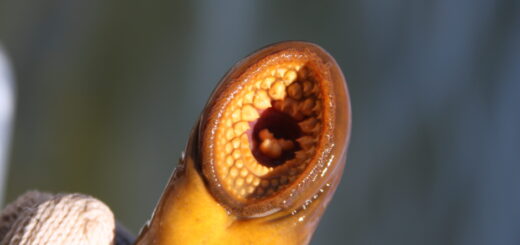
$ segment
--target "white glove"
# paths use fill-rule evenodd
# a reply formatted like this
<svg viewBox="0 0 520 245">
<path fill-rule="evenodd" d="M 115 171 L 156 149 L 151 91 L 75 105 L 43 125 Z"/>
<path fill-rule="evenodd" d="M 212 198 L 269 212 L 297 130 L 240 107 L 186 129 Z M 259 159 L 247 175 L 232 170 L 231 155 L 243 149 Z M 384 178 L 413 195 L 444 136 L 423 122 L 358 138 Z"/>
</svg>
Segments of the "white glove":
<svg viewBox="0 0 520 245">
<path fill-rule="evenodd" d="M 0 213 L 0 245 L 37 245 L 41 244 L 51 245 L 66 244 L 89 245 L 103 245 L 130 244 L 129 233 L 119 229 L 116 236 L 116 228 L 114 216 L 109 207 L 102 202 L 90 196 L 82 194 L 59 194 L 55 195 L 32 191 L 26 193 L 10 204 Z"/>
</svg>

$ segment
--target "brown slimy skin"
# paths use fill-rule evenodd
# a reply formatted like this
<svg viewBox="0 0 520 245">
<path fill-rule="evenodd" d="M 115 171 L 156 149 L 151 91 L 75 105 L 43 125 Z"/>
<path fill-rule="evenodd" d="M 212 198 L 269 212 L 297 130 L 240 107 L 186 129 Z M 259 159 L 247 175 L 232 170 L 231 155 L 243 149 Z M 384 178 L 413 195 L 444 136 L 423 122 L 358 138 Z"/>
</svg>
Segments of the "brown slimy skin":
<svg viewBox="0 0 520 245">
<path fill-rule="evenodd" d="M 135 244 L 308 244 L 315 229 L 341 178 L 345 162 L 351 123 L 350 102 L 344 77 L 334 59 L 325 51 L 316 45 L 304 42 L 283 42 L 261 49 L 235 65 L 223 78 L 213 93 L 191 135 L 184 155 L 170 180 L 149 224 L 144 227 Z"/>
</svg>

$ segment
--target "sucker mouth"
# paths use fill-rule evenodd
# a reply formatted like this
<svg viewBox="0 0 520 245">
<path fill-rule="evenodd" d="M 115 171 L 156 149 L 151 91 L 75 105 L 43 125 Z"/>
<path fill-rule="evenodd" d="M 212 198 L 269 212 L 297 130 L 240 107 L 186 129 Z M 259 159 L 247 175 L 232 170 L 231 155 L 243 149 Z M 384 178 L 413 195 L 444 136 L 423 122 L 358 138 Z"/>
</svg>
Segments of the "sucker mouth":
<svg viewBox="0 0 520 245">
<path fill-rule="evenodd" d="M 327 150 L 332 144 L 334 125 L 334 104 L 331 78 L 326 65 L 320 58 L 306 50 L 285 50 L 260 59 L 255 66 L 245 70 L 242 74 L 228 81 L 224 80 L 210 106 L 210 116 L 207 122 L 212 131 L 203 140 L 206 154 L 204 172 L 214 196 L 228 204 L 232 210 L 240 210 L 247 206 L 256 206 L 251 210 L 243 213 L 251 214 L 269 210 L 262 202 L 272 206 L 277 202 L 288 201 L 289 189 L 308 185 L 309 175 L 317 175 L 319 171 L 312 168 L 318 163 L 322 164 L 327 155 Z M 219 188 L 211 188 L 211 183 L 215 184 Z"/>
<path fill-rule="evenodd" d="M 185 150 L 153 214 L 151 221 L 143 228 L 136 244 L 308 244 L 341 179 L 346 159 L 351 127 L 351 112 L 347 84 L 340 68 L 332 56 L 316 44 L 298 41 L 288 41 L 271 45 L 254 52 L 233 66 L 218 83 L 193 129 Z"/>
<path fill-rule="evenodd" d="M 222 186 L 236 198 L 240 200 L 261 199 L 274 194 L 294 182 L 300 173 L 305 170 L 317 147 L 322 125 L 321 120 L 322 116 L 320 86 L 313 71 L 304 63 L 293 63 L 278 64 L 267 68 L 265 72 L 254 78 L 241 89 L 230 101 L 224 110 L 216 136 L 217 143 L 215 144 L 217 175 L 223 181 Z"/>
</svg>

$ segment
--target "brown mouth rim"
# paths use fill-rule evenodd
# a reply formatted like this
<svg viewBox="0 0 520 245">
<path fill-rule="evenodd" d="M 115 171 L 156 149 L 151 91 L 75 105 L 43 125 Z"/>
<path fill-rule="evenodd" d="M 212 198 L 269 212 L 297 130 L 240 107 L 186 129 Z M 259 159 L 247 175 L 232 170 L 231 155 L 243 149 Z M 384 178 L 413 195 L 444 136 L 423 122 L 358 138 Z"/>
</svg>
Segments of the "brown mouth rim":
<svg viewBox="0 0 520 245">
<path fill-rule="evenodd" d="M 199 142 L 201 170 L 209 191 L 216 200 L 230 212 L 237 216 L 243 218 L 265 216 L 279 210 L 301 205 L 305 200 L 319 191 L 322 186 L 326 184 L 332 175 L 341 174 L 336 172 L 336 168 L 342 170 L 344 163 L 336 164 L 342 161 L 350 135 L 350 104 L 345 80 L 334 58 L 319 46 L 308 42 L 290 41 L 272 45 L 257 51 L 238 63 L 222 78 L 217 87 L 213 92 L 202 114 L 199 126 Z M 216 172 L 215 165 L 214 148 L 216 131 L 222 114 L 235 92 L 239 91 L 242 85 L 248 82 L 248 78 L 261 68 L 258 64 L 264 64 L 263 60 L 267 60 L 277 56 L 284 56 L 289 59 L 291 55 L 306 55 L 311 60 L 317 61 L 321 75 L 328 82 L 323 82 L 321 92 L 323 96 L 325 114 L 323 119 L 324 127 L 319 141 L 320 149 L 316 150 L 317 154 L 312 159 L 313 164 L 305 169 L 291 185 L 271 196 L 264 199 L 250 201 L 239 201 L 224 189 Z M 306 195 L 297 195 L 303 191 Z M 341 130 L 337 133 L 338 125 Z"/>
</svg>

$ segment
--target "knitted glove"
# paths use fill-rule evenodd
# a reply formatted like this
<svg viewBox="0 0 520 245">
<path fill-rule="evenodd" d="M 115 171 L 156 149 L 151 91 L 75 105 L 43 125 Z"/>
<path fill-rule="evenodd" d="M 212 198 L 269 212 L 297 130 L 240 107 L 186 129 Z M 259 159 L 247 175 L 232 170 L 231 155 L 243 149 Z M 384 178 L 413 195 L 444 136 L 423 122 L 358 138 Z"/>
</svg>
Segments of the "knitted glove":
<svg viewBox="0 0 520 245">
<path fill-rule="evenodd" d="M 102 202 L 90 196 L 81 194 L 59 194 L 55 195 L 34 191 L 30 191 L 21 196 L 15 201 L 4 208 L 0 215 L 0 245 L 33 245 L 46 244 L 50 245 L 59 244 L 96 245 L 109 245 L 130 244 L 129 233 L 121 229 L 117 229 L 117 236 L 114 216 L 109 207 Z"/>
</svg>

